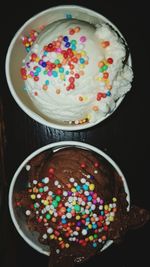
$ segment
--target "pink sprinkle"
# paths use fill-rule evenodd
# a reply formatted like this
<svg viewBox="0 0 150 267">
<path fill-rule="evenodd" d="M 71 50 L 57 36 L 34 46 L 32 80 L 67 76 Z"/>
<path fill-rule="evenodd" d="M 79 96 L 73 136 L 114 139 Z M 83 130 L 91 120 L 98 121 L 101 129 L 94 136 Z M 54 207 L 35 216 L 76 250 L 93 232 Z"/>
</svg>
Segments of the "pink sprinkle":
<svg viewBox="0 0 150 267">
<path fill-rule="evenodd" d="M 94 198 L 93 203 L 94 204 L 98 203 L 97 202 Z"/>
<path fill-rule="evenodd" d="M 85 36 L 81 36 L 80 39 L 80 40 L 83 44 L 86 40 L 86 37 Z"/>
<path fill-rule="evenodd" d="M 100 200 L 100 204 L 103 204 L 104 202 L 101 198 Z"/>
<path fill-rule="evenodd" d="M 62 49 L 60 48 L 58 48 L 55 50 L 59 53 L 61 53 Z"/>
<path fill-rule="evenodd" d="M 34 72 L 32 71 L 30 71 L 30 75 L 33 77 L 34 76 Z"/>
<path fill-rule="evenodd" d="M 50 71 L 48 71 L 48 76 L 51 76 L 52 74 L 52 72 Z"/>
</svg>

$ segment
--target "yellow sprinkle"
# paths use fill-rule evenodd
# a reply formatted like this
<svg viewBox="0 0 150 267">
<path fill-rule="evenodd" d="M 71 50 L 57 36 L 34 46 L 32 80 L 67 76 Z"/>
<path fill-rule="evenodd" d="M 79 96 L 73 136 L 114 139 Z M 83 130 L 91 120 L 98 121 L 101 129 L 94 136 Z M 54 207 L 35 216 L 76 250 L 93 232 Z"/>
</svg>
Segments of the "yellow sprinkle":
<svg viewBox="0 0 150 267">
<path fill-rule="evenodd" d="M 91 241 L 95 238 L 92 236 L 93 235 L 89 236 L 89 240 Z"/>
<path fill-rule="evenodd" d="M 32 197 L 30 198 L 34 200 L 36 197 L 35 193 L 34 195 L 33 193 L 30 197 Z"/>
<path fill-rule="evenodd" d="M 88 121 L 91 120 L 91 115 L 89 115 L 91 114 L 87 115 L 87 119 Z"/>
<path fill-rule="evenodd" d="M 50 239 L 54 239 L 55 235 L 54 237 L 54 234 L 51 234 L 50 237 Z"/>
<path fill-rule="evenodd" d="M 80 216 L 78 214 L 76 217 L 76 220 L 80 220 Z"/>
<path fill-rule="evenodd" d="M 76 205 L 76 201 L 74 201 L 73 200 L 72 205 Z"/>
<path fill-rule="evenodd" d="M 89 98 L 86 96 L 84 96 L 83 99 L 83 101 L 88 101 Z"/>
<path fill-rule="evenodd" d="M 84 69 L 85 67 L 85 65 L 84 64 L 80 64 L 79 67 L 80 69 Z"/>
<path fill-rule="evenodd" d="M 65 77 L 64 74 L 61 74 L 60 76 L 61 80 L 64 80 Z"/>
<path fill-rule="evenodd" d="M 58 240 L 61 241 L 62 241 L 62 237 L 59 237 Z"/>
<path fill-rule="evenodd" d="M 90 224 L 88 224 L 88 228 L 91 229 L 92 229 L 92 225 Z"/>
<path fill-rule="evenodd" d="M 44 201 L 43 203 L 45 206 L 49 204 L 49 201 L 45 200 Z"/>
<path fill-rule="evenodd" d="M 89 187 L 90 190 L 93 191 L 95 187 L 95 185 L 94 184 L 90 184 Z"/>
<path fill-rule="evenodd" d="M 113 222 L 114 221 L 114 217 L 110 216 L 109 219 L 110 222 Z"/>
<path fill-rule="evenodd" d="M 52 214 L 54 213 L 53 210 L 49 210 L 49 214 L 53 215 Z"/>
<path fill-rule="evenodd" d="M 71 190 L 73 193 L 77 191 L 75 190 L 77 189 L 73 188 Z"/>
<path fill-rule="evenodd" d="M 83 50 L 82 49 L 81 54 L 82 56 L 86 56 L 86 52 Z"/>
<path fill-rule="evenodd" d="M 69 248 L 70 246 L 67 242 L 65 245 L 66 248 Z"/>
<path fill-rule="evenodd" d="M 118 200 L 114 197 L 112 198 L 113 202 L 116 202 Z"/>
<path fill-rule="evenodd" d="M 59 54 L 58 57 L 59 60 L 62 60 L 63 58 L 62 54 Z"/>
<path fill-rule="evenodd" d="M 109 206 L 108 205 L 104 205 L 104 210 L 108 210 Z"/>
<path fill-rule="evenodd" d="M 35 60 L 36 62 L 40 62 L 38 61 L 40 60 L 38 56 Z"/>
</svg>

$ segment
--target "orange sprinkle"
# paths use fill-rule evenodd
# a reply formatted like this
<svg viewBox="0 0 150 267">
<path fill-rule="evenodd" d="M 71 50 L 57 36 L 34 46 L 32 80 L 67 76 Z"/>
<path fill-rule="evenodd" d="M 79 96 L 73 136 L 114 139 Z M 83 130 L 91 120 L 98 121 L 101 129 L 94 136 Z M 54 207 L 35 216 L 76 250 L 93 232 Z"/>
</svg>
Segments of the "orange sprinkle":
<svg viewBox="0 0 150 267">
<path fill-rule="evenodd" d="M 67 185 L 68 188 L 71 188 L 72 186 L 69 182 Z"/>
<path fill-rule="evenodd" d="M 83 97 L 81 96 L 79 96 L 79 101 L 83 101 Z"/>
<path fill-rule="evenodd" d="M 104 235 L 100 238 L 104 241 L 106 240 L 106 236 Z"/>
<path fill-rule="evenodd" d="M 99 110 L 98 106 L 94 106 L 91 108 L 95 111 L 98 111 Z"/>
<path fill-rule="evenodd" d="M 103 78 L 106 79 L 109 77 L 109 73 L 108 72 L 104 72 L 103 74 Z"/>
<path fill-rule="evenodd" d="M 84 71 L 82 69 L 79 73 L 80 76 L 83 76 L 84 75 Z"/>
<path fill-rule="evenodd" d="M 113 212 L 116 212 L 117 210 L 117 208 L 113 208 Z"/>
<path fill-rule="evenodd" d="M 79 53 L 78 52 L 76 56 L 79 60 L 81 58 L 81 54 Z"/>
<path fill-rule="evenodd" d="M 111 90 L 112 88 L 112 86 L 110 85 L 108 85 L 106 86 L 108 90 Z"/>
<path fill-rule="evenodd" d="M 44 84 L 42 88 L 43 90 L 47 90 L 48 88 L 48 86 Z"/>
<path fill-rule="evenodd" d="M 76 33 L 80 31 L 80 27 L 78 26 L 74 28 L 74 29 Z"/>
<path fill-rule="evenodd" d="M 61 90 L 60 89 L 56 89 L 56 94 L 60 94 Z"/>
<path fill-rule="evenodd" d="M 104 48 L 108 47 L 110 44 L 110 42 L 108 41 L 103 41 L 102 43 L 101 41 L 101 46 Z"/>
<path fill-rule="evenodd" d="M 104 66 L 104 62 L 102 61 L 101 60 L 98 64 L 99 69 L 100 68 Z"/>
<path fill-rule="evenodd" d="M 54 217 L 52 217 L 51 221 L 54 222 L 56 222 L 56 218 Z"/>
</svg>

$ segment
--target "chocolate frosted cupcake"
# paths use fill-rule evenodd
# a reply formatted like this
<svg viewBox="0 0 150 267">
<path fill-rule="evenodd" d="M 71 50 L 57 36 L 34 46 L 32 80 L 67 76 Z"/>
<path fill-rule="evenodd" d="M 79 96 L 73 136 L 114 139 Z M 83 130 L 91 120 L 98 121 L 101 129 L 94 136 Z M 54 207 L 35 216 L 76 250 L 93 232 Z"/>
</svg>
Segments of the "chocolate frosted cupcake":
<svg viewBox="0 0 150 267">
<path fill-rule="evenodd" d="M 20 177 L 28 180 L 27 189 L 15 193 L 15 205 L 17 210 L 21 209 L 26 216 L 26 224 L 30 231 L 37 232 L 41 243 L 49 246 L 50 252 L 49 266 L 72 266 L 77 263 L 87 260 L 92 256 L 101 251 L 106 245 L 109 240 L 119 241 L 127 230 L 131 227 L 136 227 L 141 225 L 150 219 L 150 213 L 144 210 L 136 207 L 131 207 L 129 212 L 129 204 L 122 179 L 113 166 L 102 157 L 93 152 L 79 148 L 64 148 L 53 153 L 48 150 L 35 157 L 26 165 L 26 169 L 20 173 Z"/>
</svg>

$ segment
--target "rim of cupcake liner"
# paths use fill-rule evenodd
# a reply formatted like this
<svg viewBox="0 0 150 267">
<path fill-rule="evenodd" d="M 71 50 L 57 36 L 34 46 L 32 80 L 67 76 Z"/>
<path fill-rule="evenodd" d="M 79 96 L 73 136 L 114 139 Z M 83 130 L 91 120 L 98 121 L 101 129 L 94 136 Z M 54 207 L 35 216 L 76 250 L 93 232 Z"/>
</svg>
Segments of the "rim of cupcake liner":
<svg viewBox="0 0 150 267">
<path fill-rule="evenodd" d="M 57 142 L 50 144 L 49 144 L 38 149 L 33 152 L 28 156 L 25 159 L 20 165 L 16 171 L 13 177 L 10 185 L 8 198 L 10 215 L 13 222 L 16 228 L 16 229 L 21 236 L 32 248 L 41 253 L 48 256 L 51 254 L 48 251 L 44 250 L 44 245 L 41 244 L 37 245 L 26 236 L 20 226 L 15 216 L 15 214 L 13 204 L 13 199 L 14 187 L 17 180 L 18 176 L 22 170 L 27 164 L 30 160 L 39 154 L 47 150 L 52 150 L 52 152 L 55 152 L 60 149 L 70 147 L 77 147 L 83 149 L 85 149 L 100 155 L 113 166 L 122 179 L 125 191 L 127 195 L 126 200 L 127 198 L 128 204 L 127 211 L 129 211 L 130 207 L 130 194 L 128 186 L 124 175 L 119 167 L 110 156 L 109 156 L 104 152 L 100 149 L 96 147 L 89 144 L 76 141 L 59 141 L 61 142 Z M 102 251 L 109 247 L 113 242 L 113 240 L 108 240 L 101 250 Z"/>
<path fill-rule="evenodd" d="M 28 26 L 31 23 L 35 20 L 50 12 L 60 10 L 67 12 L 72 12 L 78 8 L 80 11 L 87 12 L 87 14 L 92 16 L 98 18 L 102 19 L 105 23 L 109 24 L 120 37 L 124 42 L 124 43 L 127 49 L 128 47 L 127 43 L 124 37 L 117 27 L 107 18 L 99 13 L 91 9 L 78 5 L 60 5 L 58 6 L 52 7 L 45 10 L 33 16 L 23 24 L 14 36 L 8 48 L 6 57 L 5 66 L 5 70 L 8 86 L 11 94 L 16 102 L 19 106 L 29 117 L 46 126 L 61 130 L 72 131 L 87 129 L 92 127 L 98 124 L 103 121 L 111 115 L 119 106 L 123 100 L 125 96 L 125 95 L 121 96 L 117 101 L 116 99 L 116 105 L 114 109 L 103 117 L 93 122 L 88 122 L 83 124 L 73 125 L 65 124 L 46 120 L 42 115 L 39 115 L 31 109 L 27 107 L 17 94 L 14 88 L 13 84 L 11 80 L 11 76 L 9 66 L 10 66 L 11 56 L 12 50 L 17 40 L 21 36 L 23 32 Z M 130 53 L 128 49 L 127 54 L 128 52 L 127 59 L 126 59 L 129 66 L 132 68 L 132 61 Z"/>
</svg>

